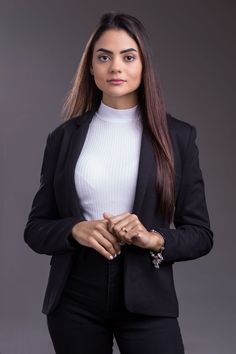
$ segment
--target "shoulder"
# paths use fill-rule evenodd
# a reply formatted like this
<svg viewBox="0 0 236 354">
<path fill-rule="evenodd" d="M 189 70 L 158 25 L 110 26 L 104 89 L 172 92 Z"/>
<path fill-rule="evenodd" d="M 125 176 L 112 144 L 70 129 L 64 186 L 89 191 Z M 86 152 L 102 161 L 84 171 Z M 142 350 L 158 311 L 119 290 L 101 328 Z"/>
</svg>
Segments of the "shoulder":
<svg viewBox="0 0 236 354">
<path fill-rule="evenodd" d="M 185 121 L 178 119 L 177 118 L 172 116 L 171 114 L 167 113 L 167 123 L 168 129 L 171 134 L 189 135 L 193 130 L 196 130 L 196 128 L 192 125 Z"/>
<path fill-rule="evenodd" d="M 182 161 L 184 157 L 185 158 L 187 154 L 191 154 L 196 148 L 196 142 L 197 132 L 195 126 L 192 125 L 187 122 L 181 120 L 176 118 L 169 114 L 167 114 L 167 124 L 169 133 L 171 140 L 174 153 L 176 162 L 177 161 Z"/>
<path fill-rule="evenodd" d="M 62 123 L 49 133 L 48 138 L 48 140 L 52 142 L 53 144 L 57 144 L 59 143 L 63 140 L 70 140 L 74 132 L 78 129 L 80 125 L 86 122 L 87 119 L 88 123 L 91 119 L 93 115 L 91 112 L 87 112 L 83 114 L 70 119 L 65 121 Z"/>
<path fill-rule="evenodd" d="M 172 114 L 167 113 L 167 124 L 169 133 L 171 138 L 173 142 L 183 144 L 187 144 L 191 139 L 195 140 L 196 136 L 196 127 L 192 125 L 185 121 L 176 118 L 171 115 Z"/>
<path fill-rule="evenodd" d="M 73 131 L 76 127 L 76 118 L 73 118 L 63 122 L 55 128 L 49 133 L 49 136 L 53 139 L 58 138 L 66 133 Z"/>
</svg>

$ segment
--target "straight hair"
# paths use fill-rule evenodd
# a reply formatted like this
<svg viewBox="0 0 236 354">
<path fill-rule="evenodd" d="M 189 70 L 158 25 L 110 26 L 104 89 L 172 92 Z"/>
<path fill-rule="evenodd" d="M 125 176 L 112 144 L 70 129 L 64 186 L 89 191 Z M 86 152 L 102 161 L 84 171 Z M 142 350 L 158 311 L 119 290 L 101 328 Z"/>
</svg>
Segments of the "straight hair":
<svg viewBox="0 0 236 354">
<path fill-rule="evenodd" d="M 139 20 L 132 16 L 127 14 L 111 12 L 103 15 L 94 31 L 90 37 L 84 51 L 75 76 L 72 87 L 67 97 L 63 107 L 63 112 L 65 119 L 70 119 L 83 114 L 88 111 L 96 112 L 100 105 L 102 98 L 102 91 L 98 89 L 95 83 L 94 78 L 90 71 L 95 43 L 102 35 L 106 31 L 114 29 L 119 30 L 125 30 L 130 37 L 135 40 L 139 48 L 142 62 L 142 79 L 138 91 L 138 108 L 141 115 L 143 124 L 149 131 L 153 145 L 157 164 L 157 176 L 156 185 L 160 198 L 160 211 L 170 223 L 173 219 L 175 200 L 175 183 L 174 158 L 172 146 L 168 130 L 166 114 L 159 82 L 153 62 L 153 58 L 148 36 L 143 25 Z"/>
</svg>

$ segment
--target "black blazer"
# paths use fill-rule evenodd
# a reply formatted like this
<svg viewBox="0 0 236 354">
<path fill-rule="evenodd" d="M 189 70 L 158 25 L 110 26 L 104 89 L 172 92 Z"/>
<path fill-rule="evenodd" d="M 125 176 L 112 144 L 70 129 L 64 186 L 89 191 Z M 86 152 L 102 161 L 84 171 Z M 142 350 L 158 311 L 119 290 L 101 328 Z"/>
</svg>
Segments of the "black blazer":
<svg viewBox="0 0 236 354">
<path fill-rule="evenodd" d="M 125 303 L 128 310 L 135 313 L 174 317 L 178 316 L 178 306 L 173 279 L 172 264 L 177 261 L 181 261 L 193 259 L 203 256 L 211 250 L 213 243 L 213 234 L 210 228 L 204 190 L 204 184 L 199 166 L 198 151 L 195 141 L 196 135 L 195 127 L 167 115 L 168 128 L 173 146 L 176 178 L 176 200 L 174 220 L 175 229 L 170 229 L 170 225 L 165 221 L 159 211 L 159 196 L 155 188 L 156 174 L 156 162 L 152 143 L 147 129 L 143 128 L 138 176 L 133 211 L 148 230 L 155 229 L 161 233 L 165 238 L 164 260 L 159 269 L 155 268 L 152 263 L 149 250 L 130 245 L 124 248 L 125 272 Z M 40 187 L 34 198 L 31 210 L 24 234 L 24 239 L 33 250 L 42 254 L 52 255 L 50 272 L 42 312 L 48 314 L 54 310 L 59 300 L 76 254 L 83 246 L 78 244 L 75 246 L 70 240 L 72 227 L 77 223 L 85 219 L 75 187 L 74 180 L 74 173 L 75 165 L 82 149 L 93 114 L 89 111 L 83 115 L 72 119 L 62 124 L 53 131 L 48 137 L 43 160 L 40 182 Z"/>
</svg>

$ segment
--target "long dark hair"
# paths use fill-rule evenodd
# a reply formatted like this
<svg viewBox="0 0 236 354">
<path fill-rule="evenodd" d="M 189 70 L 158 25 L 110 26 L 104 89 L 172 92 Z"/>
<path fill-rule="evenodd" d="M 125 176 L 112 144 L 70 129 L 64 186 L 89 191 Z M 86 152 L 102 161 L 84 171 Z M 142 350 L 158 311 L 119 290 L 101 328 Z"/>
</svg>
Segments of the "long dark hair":
<svg viewBox="0 0 236 354">
<path fill-rule="evenodd" d="M 171 222 L 173 216 L 175 201 L 175 191 L 174 160 L 171 142 L 168 131 L 167 126 L 166 114 L 156 73 L 154 68 L 151 49 L 146 31 L 142 23 L 133 16 L 125 14 L 112 12 L 102 15 L 100 21 L 88 42 L 83 53 L 73 84 L 72 88 L 65 102 L 63 110 L 66 120 L 82 114 L 88 111 L 97 112 L 102 98 L 102 93 L 95 84 L 93 75 L 90 72 L 94 47 L 96 42 L 106 30 L 117 29 L 125 30 L 131 38 L 135 40 L 140 50 L 142 65 L 142 78 L 141 83 L 138 89 L 138 105 L 142 118 L 143 122 L 149 131 L 153 142 L 157 165 L 158 172 L 157 177 L 157 187 L 160 197 L 160 210 L 165 217 Z"/>
</svg>

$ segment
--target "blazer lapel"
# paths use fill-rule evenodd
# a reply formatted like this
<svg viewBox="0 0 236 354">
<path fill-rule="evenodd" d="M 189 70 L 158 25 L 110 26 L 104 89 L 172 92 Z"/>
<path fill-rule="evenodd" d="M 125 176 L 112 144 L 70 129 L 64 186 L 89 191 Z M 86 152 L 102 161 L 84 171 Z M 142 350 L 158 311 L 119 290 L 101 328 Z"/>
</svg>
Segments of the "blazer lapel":
<svg viewBox="0 0 236 354">
<path fill-rule="evenodd" d="M 75 216 L 82 215 L 81 207 L 75 186 L 74 176 L 75 168 L 78 159 L 83 147 L 91 120 L 92 120 L 93 114 L 92 112 L 88 112 L 77 118 L 73 118 L 77 120 L 76 125 L 77 127 L 72 135 L 69 149 L 68 154 L 68 158 L 66 168 L 68 174 L 66 178 L 68 182 L 68 205 L 71 214 Z"/>
<path fill-rule="evenodd" d="M 145 127 L 144 127 L 142 135 L 140 154 L 138 173 L 136 189 L 135 196 L 132 213 L 139 214 L 145 194 L 146 189 L 151 175 L 156 172 L 156 167 L 154 150 L 152 144 L 150 135 Z"/>
</svg>

